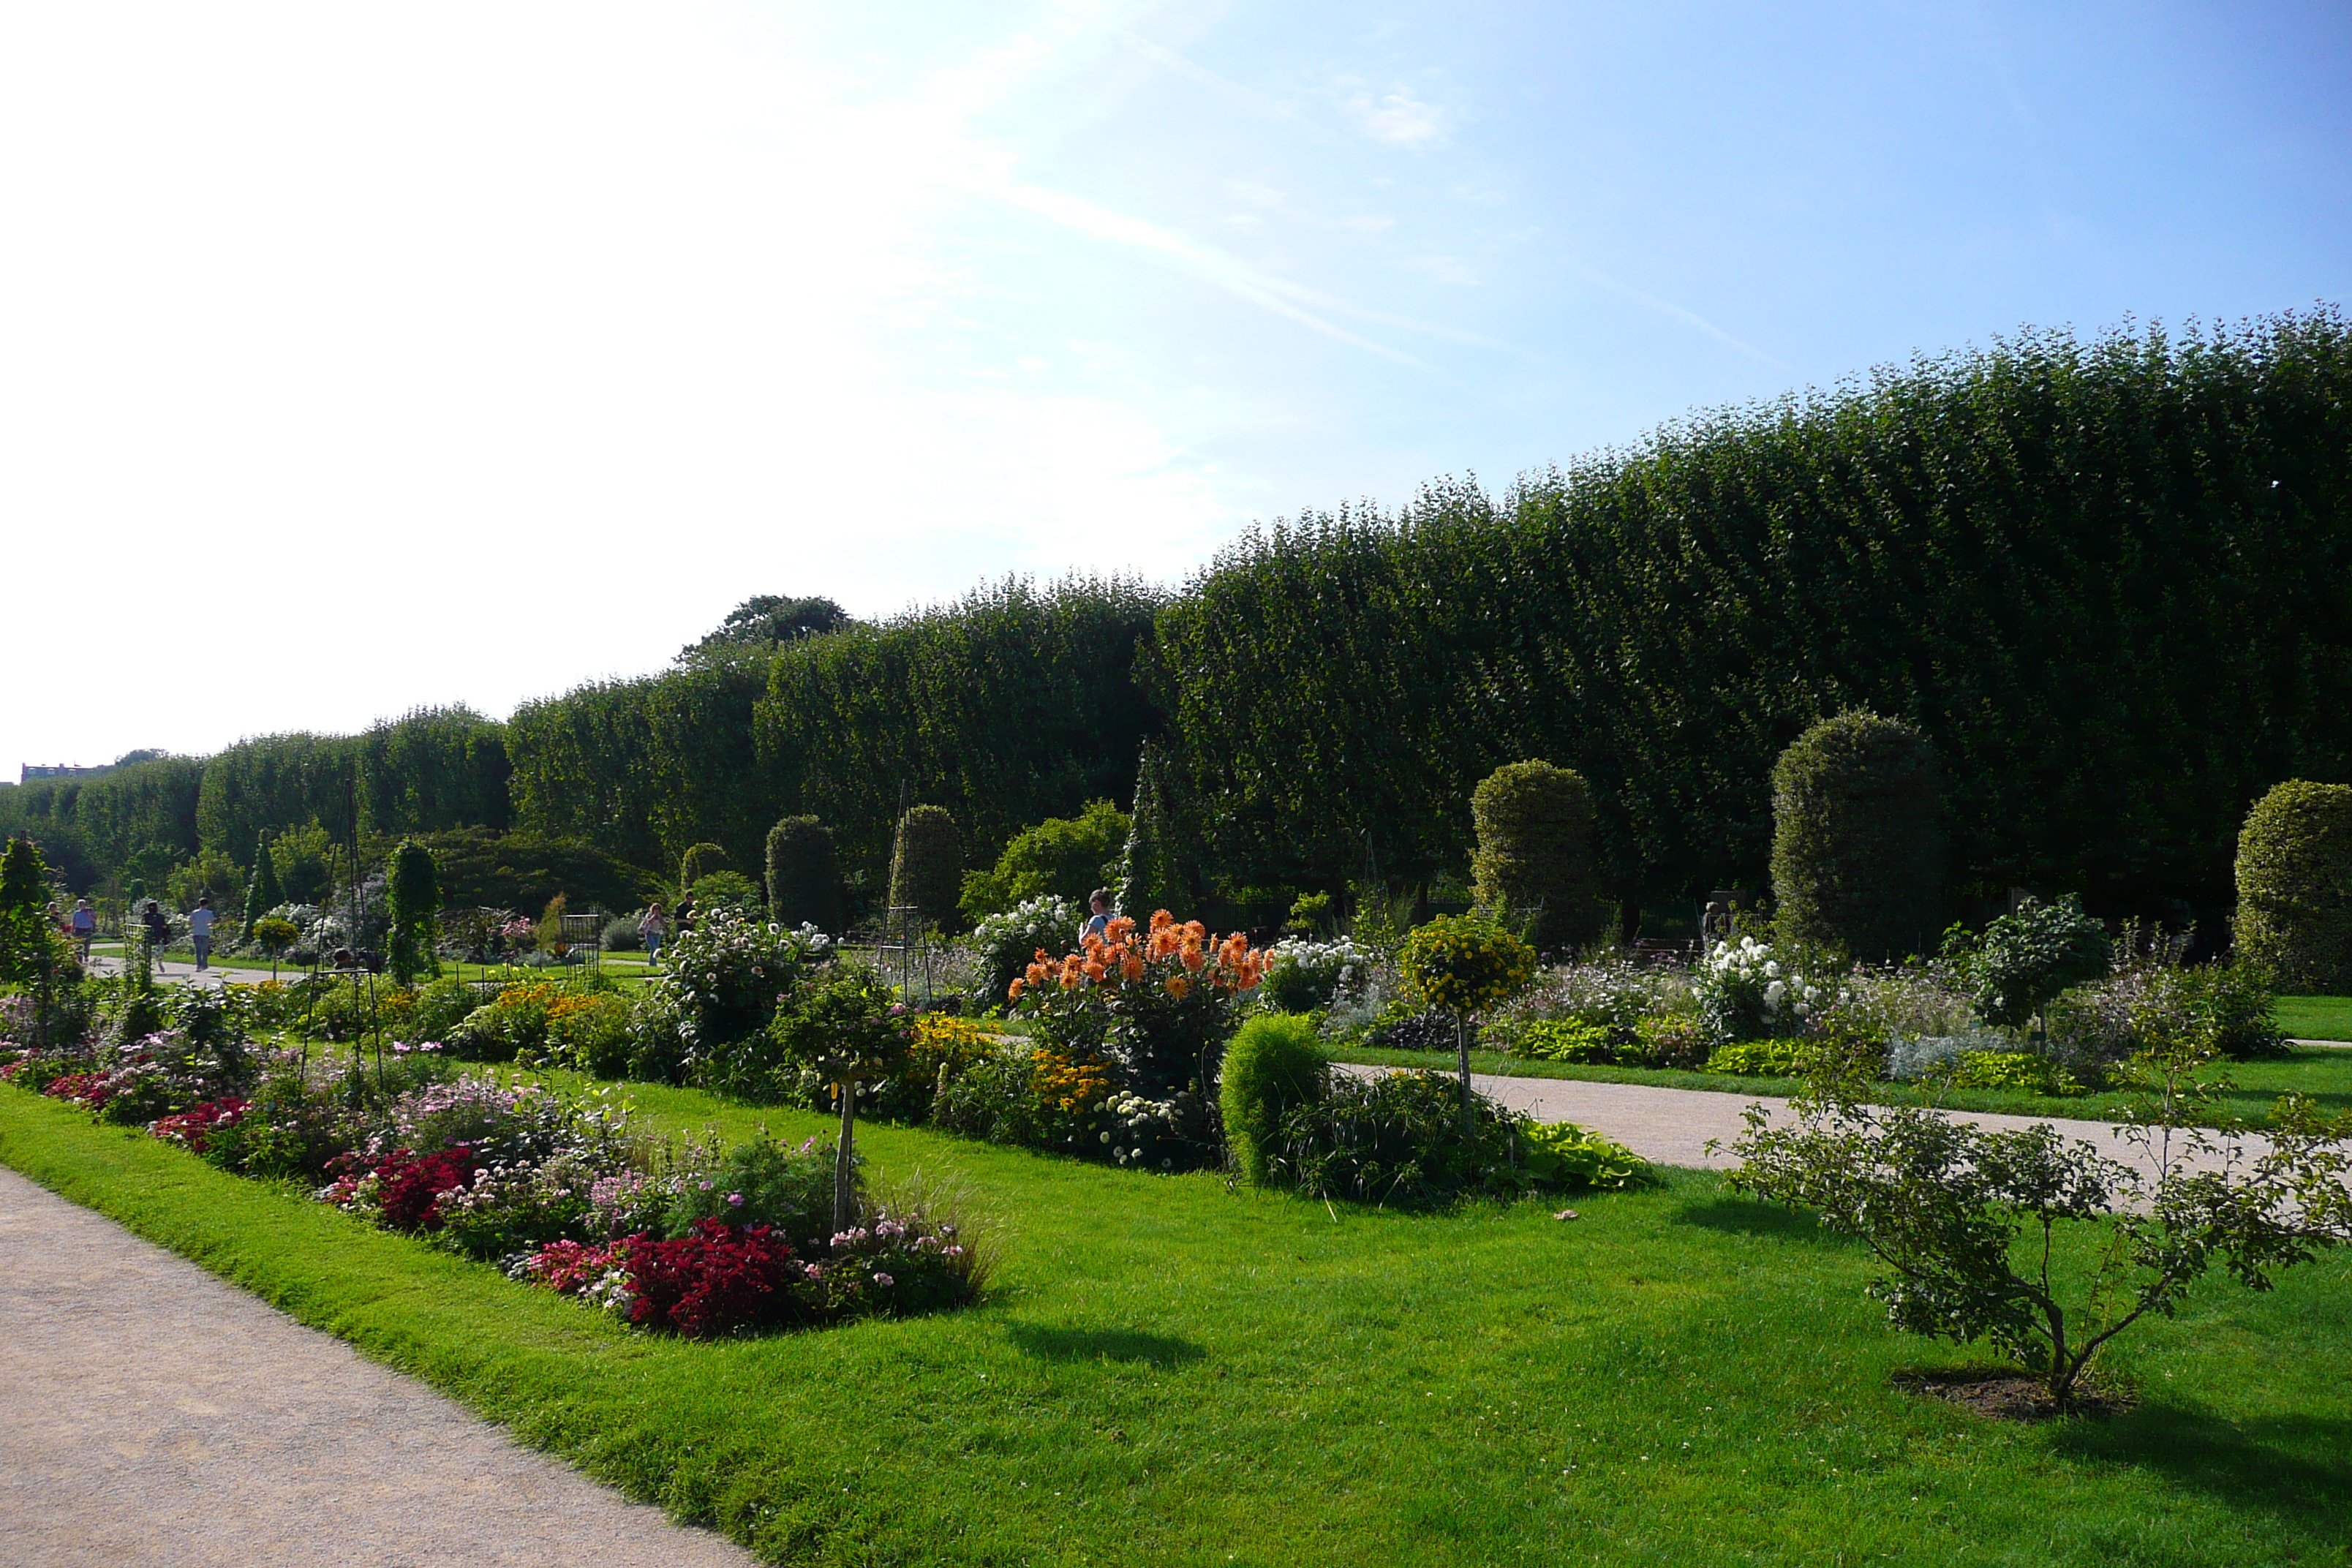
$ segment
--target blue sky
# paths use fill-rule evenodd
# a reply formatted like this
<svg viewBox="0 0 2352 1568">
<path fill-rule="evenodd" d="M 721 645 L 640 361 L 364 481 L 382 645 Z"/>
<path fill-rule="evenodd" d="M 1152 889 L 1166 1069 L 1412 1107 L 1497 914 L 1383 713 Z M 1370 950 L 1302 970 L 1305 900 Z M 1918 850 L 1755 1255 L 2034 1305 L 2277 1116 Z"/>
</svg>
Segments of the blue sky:
<svg viewBox="0 0 2352 1568">
<path fill-rule="evenodd" d="M 0 27 L 0 518 L 37 604 L 0 626 L 14 669 L 76 649 L 77 679 L 20 683 L 0 712 L 0 764 L 215 748 L 247 732 L 354 727 L 418 703 L 466 700 L 490 712 L 593 676 L 652 668 L 750 593 L 824 593 L 878 615 L 1012 571 L 1129 570 L 1171 584 L 1249 522 L 1362 497 L 1392 504 L 1432 476 L 1475 472 L 1494 486 L 1700 408 L 1775 395 L 2032 325 L 2230 320 L 2352 295 L 2352 13 L 2340 6 L 1013 4 L 17 7 Z"/>
</svg>

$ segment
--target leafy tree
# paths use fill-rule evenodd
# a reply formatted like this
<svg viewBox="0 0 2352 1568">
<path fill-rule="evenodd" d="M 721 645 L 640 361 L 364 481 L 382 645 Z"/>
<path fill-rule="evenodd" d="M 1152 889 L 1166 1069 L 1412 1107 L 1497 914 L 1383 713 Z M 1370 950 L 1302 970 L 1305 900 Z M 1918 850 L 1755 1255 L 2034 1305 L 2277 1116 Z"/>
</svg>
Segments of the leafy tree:
<svg viewBox="0 0 2352 1568">
<path fill-rule="evenodd" d="M 1469 1044 L 1474 1018 L 1517 994 L 1532 978 L 1538 958 L 1533 950 L 1490 917 L 1476 915 L 1465 917 L 1440 916 L 1411 931 L 1398 955 L 1401 972 L 1431 1005 L 1449 1011 L 1455 1016 L 1462 1122 L 1465 1136 L 1471 1131 L 1474 1109 L 1469 1061 Z"/>
<path fill-rule="evenodd" d="M 786 1060 L 808 1063 L 835 1089 L 841 1115 L 835 1182 L 834 1223 L 835 1234 L 849 1229 L 855 1216 L 855 1121 L 860 1087 L 892 1078 L 905 1069 L 913 1040 L 913 1025 L 893 985 L 867 967 L 844 963 L 807 985 L 793 1006 L 779 1011 L 770 1027 Z"/>
<path fill-rule="evenodd" d="M 2293 779 L 2275 785 L 2251 808 L 2241 832 L 2235 869 L 2239 899 L 2234 931 L 2239 954 L 2268 967 L 2281 987 L 2292 993 L 2338 994 L 2352 991 L 2352 785 Z"/>
<path fill-rule="evenodd" d="M 414 840 L 403 840 L 392 856 L 387 886 L 391 922 L 387 939 L 389 968 L 396 983 L 412 986 L 419 977 L 438 973 L 435 947 L 438 914 L 442 906 L 436 868 L 430 850 Z"/>
<path fill-rule="evenodd" d="M 831 599 L 823 597 L 794 598 L 762 594 L 744 601 L 727 616 L 720 626 L 698 642 L 680 650 L 680 659 L 774 648 L 804 637 L 826 635 L 854 625 L 850 616 Z"/>
<path fill-rule="evenodd" d="M 1181 921 L 1190 912 L 1192 897 L 1179 863 L 1159 747 L 1148 741 L 1142 748 L 1133 799 L 1134 808 L 1120 862 L 1116 901 L 1117 910 L 1140 924 L 1163 909 Z"/>
<path fill-rule="evenodd" d="M 37 843 L 27 835 L 19 835 L 9 837 L 5 851 L 0 853 L 0 916 L 25 913 L 40 914 L 49 898 L 46 866 Z"/>
<path fill-rule="evenodd" d="M 681 889 L 690 889 L 697 881 L 709 873 L 728 868 L 728 857 L 724 847 L 715 843 L 702 842 L 689 846 L 681 856 L 677 884 Z"/>
<path fill-rule="evenodd" d="M 171 904 L 183 910 L 193 908 L 201 897 L 212 896 L 216 908 L 227 904 L 230 893 L 243 879 L 233 859 L 217 849 L 205 848 L 192 859 L 173 868 L 167 879 L 167 895 Z"/>
<path fill-rule="evenodd" d="M 1589 789 L 1580 774 L 1542 761 L 1507 763 L 1482 781 L 1471 797 L 1478 843 L 1471 860 L 1474 899 L 1499 917 L 1508 912 L 1536 912 L 1535 932 L 1541 944 L 1553 948 L 1588 944 L 1604 931 L 1609 915 L 1591 866 L 1592 814 Z"/>
<path fill-rule="evenodd" d="M 1058 897 L 1083 906 L 1093 890 L 1112 881 L 1133 823 L 1108 800 L 1089 802 L 1076 818 L 1050 818 L 1016 835 L 1001 854 L 992 869 L 966 872 L 960 903 L 967 921 L 975 921 L 1042 896 Z"/>
<path fill-rule="evenodd" d="M 1940 777 L 1933 748 L 1916 729 L 1855 709 L 1811 727 L 1781 753 L 1773 769 L 1774 836 L 1771 866 L 1780 938 L 1828 945 L 1872 961 L 1921 951 L 1937 925 L 1941 891 Z"/>
<path fill-rule="evenodd" d="M 806 815 L 784 817 L 771 829 L 767 842 L 767 887 L 771 916 L 777 923 L 794 928 L 805 923 L 829 933 L 839 933 L 844 926 L 841 875 L 831 830 L 814 817 Z"/>
<path fill-rule="evenodd" d="M 944 925 L 954 920 L 962 872 L 961 839 L 952 815 L 945 807 L 925 805 L 909 807 L 900 819 L 891 867 L 889 899 L 892 908 L 915 908 L 924 920 Z"/>
<path fill-rule="evenodd" d="M 268 837 L 264 835 L 257 837 L 256 850 L 244 904 L 244 927 L 249 936 L 260 921 L 271 910 L 285 902 L 276 872 L 274 858 L 269 852 Z"/>
<path fill-rule="evenodd" d="M 2112 946 L 2103 925 L 2084 913 L 2076 897 L 2070 895 L 2050 904 L 2029 897 L 2013 912 L 1995 920 L 1973 945 L 1956 934 L 1947 950 L 1963 960 L 1973 989 L 1975 1008 L 1988 1021 L 2009 1027 L 2023 1027 L 2035 1019 L 2051 1001 L 2070 987 L 2106 973 L 2113 961 Z"/>
</svg>

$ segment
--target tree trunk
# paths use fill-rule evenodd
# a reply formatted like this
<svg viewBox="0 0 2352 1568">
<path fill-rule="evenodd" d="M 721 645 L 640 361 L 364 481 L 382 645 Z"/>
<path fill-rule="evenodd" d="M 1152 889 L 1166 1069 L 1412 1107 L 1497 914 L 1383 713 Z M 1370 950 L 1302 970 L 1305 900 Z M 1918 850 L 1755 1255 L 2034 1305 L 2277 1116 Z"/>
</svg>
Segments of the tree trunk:
<svg viewBox="0 0 2352 1568">
<path fill-rule="evenodd" d="M 835 1162 L 833 1225 L 834 1233 L 837 1235 L 850 1229 L 854 1220 L 854 1132 L 857 1083 L 851 1080 L 836 1087 L 841 1101 L 841 1125 Z"/>
<path fill-rule="evenodd" d="M 1469 1053 L 1470 1025 L 1467 1013 L 1456 1011 L 1458 1068 L 1460 1088 L 1462 1129 L 1466 1140 L 1473 1131 L 1472 1095 Z"/>
</svg>

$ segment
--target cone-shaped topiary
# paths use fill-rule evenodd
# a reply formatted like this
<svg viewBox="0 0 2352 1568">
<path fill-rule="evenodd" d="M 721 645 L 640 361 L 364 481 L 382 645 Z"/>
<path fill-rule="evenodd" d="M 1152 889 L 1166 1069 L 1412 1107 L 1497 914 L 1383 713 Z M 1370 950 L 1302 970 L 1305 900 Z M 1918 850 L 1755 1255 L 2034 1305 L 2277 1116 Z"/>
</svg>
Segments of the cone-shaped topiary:
<svg viewBox="0 0 2352 1568">
<path fill-rule="evenodd" d="M 2240 837 L 2235 868 L 2239 903 L 2233 929 L 2239 955 L 2267 966 L 2278 989 L 2289 993 L 2338 994 L 2352 991 L 2352 785 L 2290 779 L 2276 785 L 2250 809 Z"/>
<path fill-rule="evenodd" d="M 388 965 L 396 982 L 404 985 L 438 970 L 434 950 L 440 896 L 436 868 L 430 851 L 413 840 L 404 840 L 394 850 L 388 876 L 387 898 L 390 908 L 390 927 L 387 934 Z"/>
<path fill-rule="evenodd" d="M 259 921 L 284 901 L 273 858 L 268 849 L 267 835 L 257 836 L 253 872 L 249 879 L 244 910 L 244 929 L 249 937 Z"/>
<path fill-rule="evenodd" d="M 1534 932 L 1539 947 L 1553 949 L 1590 943 L 1601 934 L 1612 917 L 1594 876 L 1591 849 L 1593 821 L 1589 787 L 1580 773 L 1542 761 L 1528 761 L 1502 765 L 1477 785 L 1471 799 L 1478 842 L 1472 859 L 1473 896 L 1480 905 L 1498 914 L 1539 911 Z"/>
<path fill-rule="evenodd" d="M 46 864 L 36 842 L 26 835 L 17 835 L 7 839 L 5 852 L 0 852 L 0 914 L 36 913 L 42 909 L 48 896 Z"/>
<path fill-rule="evenodd" d="M 842 887 L 833 832 L 812 815 L 782 817 L 769 832 L 766 847 L 768 901 L 772 920 L 789 929 L 810 923 L 827 933 L 839 933 L 843 925 Z"/>
<path fill-rule="evenodd" d="M 1283 1116 L 1296 1107 L 1322 1100 L 1328 1088 L 1329 1063 L 1319 1047 L 1314 1022 L 1305 1015 L 1259 1014 L 1244 1024 L 1225 1049 L 1220 1071 L 1220 1102 L 1226 1139 L 1245 1179 L 1255 1184 L 1265 1184 L 1267 1158 L 1276 1146 Z"/>
<path fill-rule="evenodd" d="M 1831 944 L 1871 961 L 1923 951 L 1937 932 L 1941 910 L 1943 846 L 1939 825 L 1941 783 L 1938 764 L 1929 742 L 1910 726 L 1862 710 L 1850 710 L 1814 725 L 1782 752 L 1773 771 L 1775 833 L 1771 868 L 1780 933 L 1784 939 Z"/>
<path fill-rule="evenodd" d="M 1176 857 L 1167 795 L 1158 746 L 1147 741 L 1142 748 L 1128 838 L 1121 858 L 1115 901 L 1118 911 L 1144 926 L 1158 910 L 1166 910 L 1181 922 L 1191 914 L 1191 896 Z"/>
<path fill-rule="evenodd" d="M 889 900 L 893 908 L 915 907 L 924 920 L 946 926 L 956 919 L 963 870 L 961 837 L 952 815 L 944 807 L 926 805 L 909 807 L 898 822 L 892 862 Z"/>
</svg>

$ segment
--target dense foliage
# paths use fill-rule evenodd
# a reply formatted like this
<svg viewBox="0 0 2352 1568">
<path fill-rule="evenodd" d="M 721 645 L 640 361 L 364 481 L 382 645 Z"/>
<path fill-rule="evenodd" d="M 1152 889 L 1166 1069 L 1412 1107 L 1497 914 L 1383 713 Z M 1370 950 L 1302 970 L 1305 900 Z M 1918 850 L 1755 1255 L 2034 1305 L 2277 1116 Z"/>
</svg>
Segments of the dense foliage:
<svg viewBox="0 0 2352 1568">
<path fill-rule="evenodd" d="M 1474 899 L 1496 915 L 1535 911 L 1534 938 L 1546 950 L 1579 946 L 1593 941 L 1613 921 L 1614 910 L 1602 902 L 1591 863 L 1592 813 L 1590 792 L 1583 779 L 1572 771 L 1538 761 L 1505 764 L 1479 783 L 1470 800 L 1477 843 L 1471 858 Z"/>
<path fill-rule="evenodd" d="M 1941 921 L 1940 778 L 1933 750 L 1912 726 L 1852 710 L 1811 727 L 1780 755 L 1772 773 L 1774 827 L 1771 869 L 1779 935 L 1787 940 L 1828 944 L 1874 960 L 1926 951 Z"/>
<path fill-rule="evenodd" d="M 1042 896 L 1055 897 L 1083 908 L 1093 891 L 1112 883 L 1131 826 L 1129 816 L 1107 799 L 1089 802 L 1074 818 L 1055 817 L 1023 830 L 1007 844 L 992 868 L 966 872 L 960 904 L 967 921 L 976 922 Z"/>
<path fill-rule="evenodd" d="M 963 841 L 952 814 L 941 806 L 923 805 L 910 807 L 899 819 L 892 857 L 888 896 L 891 908 L 915 910 L 923 922 L 949 926 L 956 924 L 963 874 Z"/>
<path fill-rule="evenodd" d="M 2236 875 L 2239 898 L 2234 931 L 2241 954 L 2269 966 L 2282 987 L 2291 993 L 2337 994 L 2352 991 L 2352 785 L 2291 779 L 2273 787 L 2249 812 L 2239 838 Z"/>
<path fill-rule="evenodd" d="M 790 927 L 810 924 L 825 932 L 837 933 L 844 929 L 842 882 L 832 831 L 815 818 L 805 815 L 783 817 L 770 830 L 766 848 L 766 877 L 769 913 L 777 923 Z"/>
</svg>

